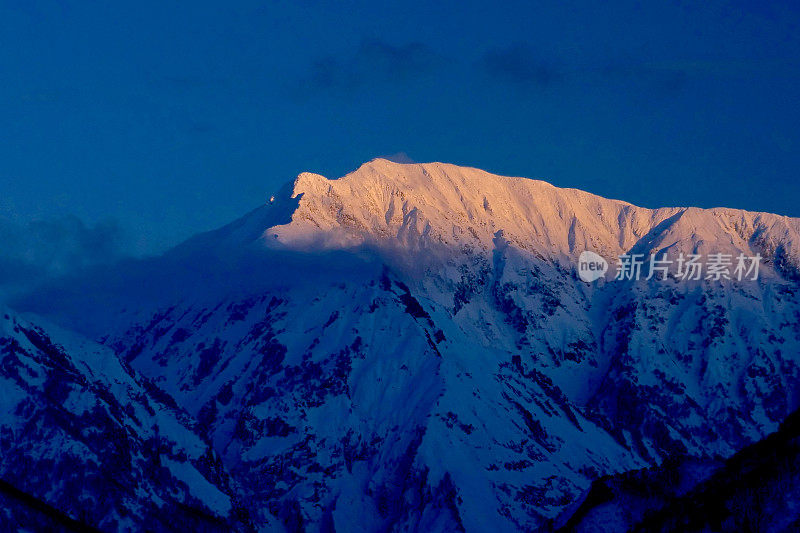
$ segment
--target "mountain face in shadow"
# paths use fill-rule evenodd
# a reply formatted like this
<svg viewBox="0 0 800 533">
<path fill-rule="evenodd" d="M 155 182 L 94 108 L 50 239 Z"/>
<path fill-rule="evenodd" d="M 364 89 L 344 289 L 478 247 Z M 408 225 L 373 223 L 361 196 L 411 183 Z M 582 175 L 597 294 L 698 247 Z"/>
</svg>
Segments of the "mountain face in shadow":
<svg viewBox="0 0 800 533">
<path fill-rule="evenodd" d="M 147 387 L 135 397 L 159 402 L 180 413 L 180 425 L 214 457 L 214 487 L 229 500 L 228 508 L 211 492 L 193 496 L 191 505 L 234 529 L 335 531 L 527 531 L 585 524 L 599 512 L 598 500 L 612 501 L 629 484 L 646 492 L 613 509 L 630 513 L 608 530 L 626 530 L 693 492 L 727 466 L 726 460 L 771 433 L 797 408 L 800 377 L 799 220 L 732 209 L 667 208 L 651 210 L 534 180 L 497 176 L 475 169 L 437 163 L 405 164 L 375 160 L 339 180 L 304 173 L 266 204 L 225 228 L 195 237 L 161 257 L 122 264 L 51 284 L 13 302 L 17 309 L 37 313 L 92 340 L 107 360 Z M 683 256 L 762 257 L 757 279 L 731 275 L 685 280 L 675 275 L 613 280 L 618 256 L 625 254 L 655 255 L 675 266 Z M 578 261 L 589 250 L 611 263 L 605 275 L 590 284 L 581 280 Z M 130 500 L 159 511 L 169 504 L 158 492 L 177 482 L 167 477 L 150 492 L 137 492 Z M 91 526 L 114 530 L 124 515 L 86 503 Z M 46 494 L 17 486 L 74 519 L 79 508 L 61 502 L 58 491 Z M 163 436 L 170 433 L 158 421 L 141 422 Z M 135 525 L 157 519 L 129 511 Z M 87 384 L 107 378 L 101 368 L 85 379 Z M 24 449 L 38 460 L 35 437 Z M 212 476 L 191 460 L 198 476 Z M 604 497 L 600 480 L 611 480 Z M 42 386 L 24 394 L 42 396 Z"/>
<path fill-rule="evenodd" d="M 197 434 L 195 422 L 163 392 L 119 360 L 111 350 L 53 327 L 47 330 L 5 309 L 0 315 L 0 378 L 3 384 L 0 447 L 3 451 L 0 461 L 0 522 L 8 529 L 68 530 L 83 531 L 90 529 L 110 530 L 144 524 L 157 529 L 176 529 L 187 526 L 199 531 L 222 531 L 228 523 L 237 524 L 235 494 L 217 453 Z"/>
</svg>

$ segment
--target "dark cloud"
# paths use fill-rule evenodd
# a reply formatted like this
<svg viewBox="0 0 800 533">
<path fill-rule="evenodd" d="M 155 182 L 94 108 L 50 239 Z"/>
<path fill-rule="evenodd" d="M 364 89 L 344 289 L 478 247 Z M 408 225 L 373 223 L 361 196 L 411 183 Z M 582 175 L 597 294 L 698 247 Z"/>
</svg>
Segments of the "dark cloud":
<svg viewBox="0 0 800 533">
<path fill-rule="evenodd" d="M 42 281 L 46 279 L 71 273 L 89 267 L 112 262 L 124 256 L 124 235 L 117 223 L 109 220 L 89 226 L 75 216 L 65 216 L 60 218 L 36 221 L 23 225 L 0 219 L 0 287 L 7 290 Z"/>
<path fill-rule="evenodd" d="M 479 63 L 484 73 L 497 83 L 514 85 L 523 88 L 545 88 L 566 83 L 583 87 L 596 87 L 600 85 L 619 84 L 638 89 L 647 94 L 678 94 L 690 80 L 706 77 L 731 77 L 745 75 L 748 66 L 740 62 L 668 61 L 612 61 L 578 66 L 565 63 L 538 51 L 524 43 L 517 43 L 507 47 L 493 49 L 486 52 Z"/>
<path fill-rule="evenodd" d="M 552 54 L 538 49 L 525 42 L 518 42 L 507 46 L 489 49 L 480 56 L 468 76 L 488 78 L 492 83 L 515 87 L 525 93 L 533 89 L 543 89 L 570 84 L 576 86 L 597 87 L 601 85 L 620 84 L 651 94 L 671 95 L 679 93 L 689 80 L 705 76 L 731 75 L 739 71 L 741 66 L 699 62 L 646 62 L 624 61 L 577 65 L 570 65 Z M 403 45 L 393 45 L 376 39 L 362 41 L 352 55 L 345 57 L 326 56 L 315 61 L 300 82 L 300 88 L 294 95 L 306 96 L 328 92 L 357 90 L 367 86 L 408 83 L 447 68 L 449 73 L 458 72 L 460 63 L 456 61 L 445 62 L 442 57 L 425 44 L 416 42 Z"/>
<path fill-rule="evenodd" d="M 549 87 L 563 81 L 565 77 L 563 70 L 557 63 L 546 59 L 526 44 L 519 43 L 503 48 L 490 50 L 483 56 L 481 64 L 486 73 L 494 80 L 526 86 Z"/>
<path fill-rule="evenodd" d="M 363 40 L 351 56 L 342 58 L 331 56 L 322 57 L 314 62 L 299 84 L 306 92 L 318 92 L 343 89 L 347 90 L 377 83 L 406 83 L 427 75 L 434 71 L 441 62 L 441 58 L 423 43 L 415 42 L 402 45 L 393 45 L 377 39 Z"/>
</svg>

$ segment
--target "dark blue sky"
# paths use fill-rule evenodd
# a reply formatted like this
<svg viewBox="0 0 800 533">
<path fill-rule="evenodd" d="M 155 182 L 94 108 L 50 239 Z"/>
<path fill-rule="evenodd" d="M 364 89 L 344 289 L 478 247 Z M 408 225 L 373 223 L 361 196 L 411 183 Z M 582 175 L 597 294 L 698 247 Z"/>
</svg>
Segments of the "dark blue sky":
<svg viewBox="0 0 800 533">
<path fill-rule="evenodd" d="M 110 219 L 99 234 L 117 235 L 108 227 L 120 227 L 129 252 L 156 252 L 199 231 L 219 226 L 259 205 L 273 190 L 306 169 L 334 178 L 377 156 L 404 152 L 417 161 L 437 160 L 475 166 L 501 174 L 530 176 L 651 207 L 666 205 L 730 206 L 800 216 L 800 105 L 797 98 L 800 79 L 800 8 L 789 3 L 766 7 L 754 2 L 605 3 L 591 2 L 537 3 L 409 2 L 391 7 L 369 2 L 194 2 L 190 3 L 44 2 L 0 1 L 0 218 L 23 224 L 35 219 L 59 220 L 74 214 L 91 228 L 99 221 Z"/>
</svg>

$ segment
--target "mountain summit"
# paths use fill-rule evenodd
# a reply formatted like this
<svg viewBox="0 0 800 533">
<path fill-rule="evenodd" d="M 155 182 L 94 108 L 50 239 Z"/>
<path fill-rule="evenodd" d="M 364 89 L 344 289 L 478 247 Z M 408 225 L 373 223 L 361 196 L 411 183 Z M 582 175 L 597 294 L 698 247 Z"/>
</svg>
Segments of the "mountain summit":
<svg viewBox="0 0 800 533">
<path fill-rule="evenodd" d="M 786 245 L 788 255 L 796 258 L 792 245 L 800 236 L 800 220 L 775 215 L 720 208 L 716 209 L 678 208 L 644 209 L 622 201 L 606 199 L 580 190 L 558 188 L 543 181 L 499 176 L 476 169 L 440 163 L 400 164 L 377 158 L 338 180 L 329 180 L 317 174 L 301 173 L 293 184 L 292 197 L 299 201 L 290 223 L 265 231 L 265 239 L 273 238 L 289 247 L 346 247 L 367 244 L 393 245 L 408 249 L 443 247 L 492 249 L 498 231 L 502 231 L 504 239 L 518 248 L 550 258 L 574 257 L 587 248 L 613 258 L 640 245 L 665 248 L 677 245 L 693 248 L 702 243 L 706 248 L 721 247 L 720 252 L 733 248 L 750 252 L 756 247 Z"/>
<path fill-rule="evenodd" d="M 321 530 L 530 531 L 565 524 L 595 480 L 685 457 L 712 466 L 772 432 L 800 402 L 800 306 L 798 278 L 800 220 L 730 209 L 665 208 L 652 210 L 539 181 L 505 177 L 442 163 L 402 164 L 378 159 L 335 181 L 305 172 L 261 207 L 223 228 L 193 238 L 163 256 L 72 280 L 30 296 L 18 304 L 82 331 L 110 349 L 125 368 L 191 420 L 184 425 L 209 444 L 229 507 L 214 506 L 215 519 L 229 509 L 228 523 L 256 529 Z M 657 277 L 613 280 L 613 268 L 604 279 L 587 284 L 577 276 L 577 257 L 589 250 L 611 261 L 623 254 L 659 255 L 676 261 L 681 254 L 761 256 L 763 263 L 756 279 Z"/>
</svg>

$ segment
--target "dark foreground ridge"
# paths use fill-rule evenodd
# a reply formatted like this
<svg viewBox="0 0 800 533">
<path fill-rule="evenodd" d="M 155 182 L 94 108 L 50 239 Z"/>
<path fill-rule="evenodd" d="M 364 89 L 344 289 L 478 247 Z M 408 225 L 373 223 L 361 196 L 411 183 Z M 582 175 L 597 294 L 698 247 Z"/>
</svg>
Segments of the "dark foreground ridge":
<svg viewBox="0 0 800 533">
<path fill-rule="evenodd" d="M 673 458 L 661 466 L 604 477 L 594 482 L 583 502 L 560 530 L 564 533 L 596 530 L 603 527 L 605 516 L 614 515 L 618 517 L 621 531 L 648 532 L 721 531 L 796 531 L 800 528 L 800 415 L 800 409 L 788 416 L 777 431 L 740 451 L 725 461 L 701 460 L 690 458 Z"/>
</svg>

